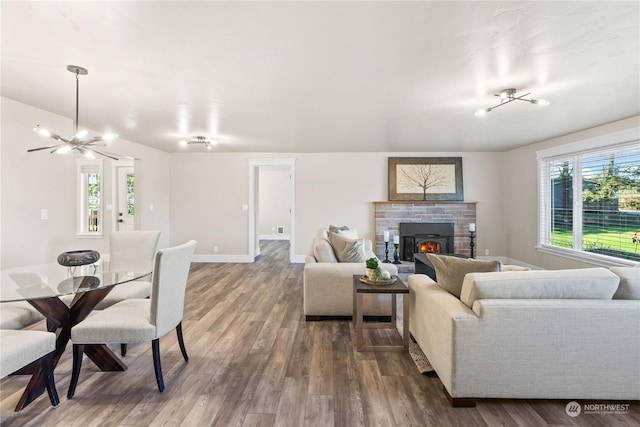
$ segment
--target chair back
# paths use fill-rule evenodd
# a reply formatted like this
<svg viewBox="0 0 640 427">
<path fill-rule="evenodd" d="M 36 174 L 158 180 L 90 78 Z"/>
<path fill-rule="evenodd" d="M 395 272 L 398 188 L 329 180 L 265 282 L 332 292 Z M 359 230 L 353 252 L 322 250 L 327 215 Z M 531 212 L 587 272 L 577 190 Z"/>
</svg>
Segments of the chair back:
<svg viewBox="0 0 640 427">
<path fill-rule="evenodd" d="M 181 245 L 160 250 L 156 253 L 154 271 L 152 283 L 150 320 L 156 327 L 156 336 L 162 336 L 174 328 L 182 321 L 186 286 L 192 257 L 196 244 L 195 239 Z"/>
<path fill-rule="evenodd" d="M 110 234 L 109 242 L 110 244 L 110 271 L 144 272 L 152 271 L 154 261 L 154 257 L 157 247 L 160 235 L 160 231 L 117 231 Z"/>
</svg>

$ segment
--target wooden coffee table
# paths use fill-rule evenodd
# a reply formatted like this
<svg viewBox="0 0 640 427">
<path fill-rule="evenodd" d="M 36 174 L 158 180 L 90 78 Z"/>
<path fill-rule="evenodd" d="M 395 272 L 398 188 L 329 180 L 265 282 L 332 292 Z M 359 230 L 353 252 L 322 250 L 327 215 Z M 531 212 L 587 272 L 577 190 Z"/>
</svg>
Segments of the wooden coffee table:
<svg viewBox="0 0 640 427">
<path fill-rule="evenodd" d="M 394 284 L 386 285 L 370 285 L 360 282 L 361 275 L 353 275 L 353 302 L 354 306 L 353 313 L 353 317 L 356 333 L 356 347 L 358 351 L 401 351 L 408 350 L 409 340 L 409 290 L 405 283 L 398 277 Z M 396 294 L 403 294 L 403 345 L 375 345 L 365 346 L 363 342 L 364 328 L 391 328 L 396 329 L 396 320 L 397 316 L 396 299 Z M 364 322 L 363 315 L 363 298 L 364 294 L 391 294 L 392 315 L 390 322 Z"/>
</svg>

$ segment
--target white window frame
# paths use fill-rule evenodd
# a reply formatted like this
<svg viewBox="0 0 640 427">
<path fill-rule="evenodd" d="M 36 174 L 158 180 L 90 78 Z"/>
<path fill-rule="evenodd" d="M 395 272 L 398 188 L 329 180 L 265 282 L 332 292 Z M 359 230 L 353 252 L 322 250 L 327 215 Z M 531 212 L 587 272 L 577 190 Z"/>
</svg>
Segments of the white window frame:
<svg viewBox="0 0 640 427">
<path fill-rule="evenodd" d="M 538 171 L 538 238 L 536 248 L 539 252 L 605 267 L 618 266 L 633 266 L 638 262 L 615 257 L 587 252 L 581 250 L 582 220 L 582 185 L 573 185 L 573 228 L 574 232 L 573 241 L 573 248 L 564 248 L 549 244 L 551 216 L 550 212 L 551 204 L 549 196 L 550 192 L 550 181 L 548 163 L 552 160 L 572 158 L 574 173 L 573 180 L 574 184 L 582 182 L 581 171 L 581 156 L 587 154 L 595 154 L 602 151 L 609 151 L 613 149 L 628 148 L 640 149 L 640 128 L 632 128 L 571 143 L 537 151 Z"/>
<path fill-rule="evenodd" d="M 103 163 L 102 159 L 76 159 L 77 177 L 77 229 L 76 236 L 79 238 L 102 238 L 105 224 L 104 221 L 104 182 Z M 98 210 L 98 214 L 100 221 L 99 231 L 92 232 L 87 230 L 86 224 L 88 207 L 88 203 L 86 195 L 86 188 L 84 180 L 84 176 L 87 172 L 89 168 L 93 169 L 97 169 L 100 177 L 100 206 Z"/>
</svg>

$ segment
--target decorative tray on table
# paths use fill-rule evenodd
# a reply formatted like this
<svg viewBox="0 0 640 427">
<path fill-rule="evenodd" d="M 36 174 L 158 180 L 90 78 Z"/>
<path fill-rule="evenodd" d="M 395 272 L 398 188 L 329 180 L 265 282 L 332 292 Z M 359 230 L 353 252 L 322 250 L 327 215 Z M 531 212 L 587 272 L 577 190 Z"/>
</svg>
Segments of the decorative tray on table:
<svg viewBox="0 0 640 427">
<path fill-rule="evenodd" d="M 376 286 L 389 285 L 395 283 L 397 279 L 397 276 L 393 276 L 388 279 L 372 280 L 366 275 L 362 275 L 359 280 L 363 283 Z"/>
</svg>

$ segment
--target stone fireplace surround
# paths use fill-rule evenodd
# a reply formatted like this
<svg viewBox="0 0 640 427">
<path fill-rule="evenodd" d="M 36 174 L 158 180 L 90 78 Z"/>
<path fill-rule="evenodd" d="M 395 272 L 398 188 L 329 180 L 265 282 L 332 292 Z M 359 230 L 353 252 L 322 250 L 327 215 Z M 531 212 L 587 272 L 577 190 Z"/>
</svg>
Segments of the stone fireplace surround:
<svg viewBox="0 0 640 427">
<path fill-rule="evenodd" d="M 470 256 L 470 245 L 469 224 L 476 222 L 476 202 L 468 201 L 389 201 L 387 202 L 374 202 L 375 222 L 375 237 L 373 245 L 374 252 L 380 259 L 384 259 L 385 252 L 383 235 L 384 231 L 390 231 L 391 236 L 389 246 L 389 259 L 393 260 L 393 253 L 394 249 L 393 240 L 393 235 L 399 235 L 399 223 L 419 223 L 434 222 L 438 223 L 451 222 L 455 223 L 454 230 L 454 252 Z"/>
</svg>

